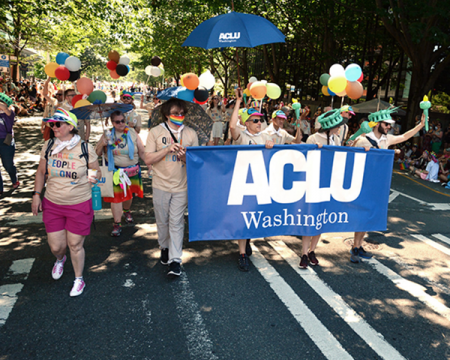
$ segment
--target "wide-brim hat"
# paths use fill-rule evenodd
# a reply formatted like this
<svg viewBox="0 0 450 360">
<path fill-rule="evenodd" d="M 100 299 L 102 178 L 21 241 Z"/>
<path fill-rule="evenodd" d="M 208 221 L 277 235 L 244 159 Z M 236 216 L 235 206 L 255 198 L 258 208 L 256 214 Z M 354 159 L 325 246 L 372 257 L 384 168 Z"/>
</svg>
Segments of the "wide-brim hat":
<svg viewBox="0 0 450 360">
<path fill-rule="evenodd" d="M 348 119 L 341 116 L 341 110 L 339 109 L 334 109 L 336 110 L 331 110 L 323 114 L 318 117 L 318 121 L 321 126 L 322 130 L 331 130 L 342 125 L 347 123 Z"/>
<path fill-rule="evenodd" d="M 65 122 L 77 128 L 78 123 L 76 115 L 62 108 L 58 108 L 55 112 L 52 117 L 43 119 L 44 122 Z"/>
</svg>

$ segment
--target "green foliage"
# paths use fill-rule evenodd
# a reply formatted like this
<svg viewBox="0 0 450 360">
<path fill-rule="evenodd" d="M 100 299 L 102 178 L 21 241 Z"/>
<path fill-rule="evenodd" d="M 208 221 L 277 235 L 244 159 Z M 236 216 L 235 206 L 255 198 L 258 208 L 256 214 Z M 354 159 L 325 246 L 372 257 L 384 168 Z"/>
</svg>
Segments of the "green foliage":
<svg viewBox="0 0 450 360">
<path fill-rule="evenodd" d="M 446 93 L 442 92 L 437 93 L 439 94 L 434 95 L 431 101 L 432 103 L 432 110 L 435 111 L 448 114 L 450 113 L 450 95 Z"/>
</svg>

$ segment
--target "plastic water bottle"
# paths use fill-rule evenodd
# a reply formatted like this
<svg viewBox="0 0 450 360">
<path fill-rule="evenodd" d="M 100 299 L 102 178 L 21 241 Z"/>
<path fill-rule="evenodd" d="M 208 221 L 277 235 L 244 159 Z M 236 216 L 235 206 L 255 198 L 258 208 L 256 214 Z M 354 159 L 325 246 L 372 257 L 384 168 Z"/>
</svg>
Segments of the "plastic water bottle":
<svg viewBox="0 0 450 360">
<path fill-rule="evenodd" d="M 92 198 L 93 210 L 96 211 L 101 210 L 102 208 L 102 204 L 101 191 L 100 187 L 97 186 L 97 184 L 94 184 L 92 188 Z"/>
<path fill-rule="evenodd" d="M 112 134 L 110 130 L 108 129 L 106 129 L 105 132 L 105 136 L 107 140 L 109 145 L 111 145 L 115 142 L 112 141 Z"/>
</svg>

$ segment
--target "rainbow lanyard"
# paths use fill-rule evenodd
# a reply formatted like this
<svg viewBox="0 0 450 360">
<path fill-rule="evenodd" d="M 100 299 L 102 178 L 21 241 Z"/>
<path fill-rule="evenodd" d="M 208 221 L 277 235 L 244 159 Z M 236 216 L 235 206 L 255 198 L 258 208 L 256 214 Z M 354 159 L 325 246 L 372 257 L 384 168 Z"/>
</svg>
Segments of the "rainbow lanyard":
<svg viewBox="0 0 450 360">
<path fill-rule="evenodd" d="M 182 125 L 185 118 L 185 116 L 181 116 L 169 115 L 169 118 L 172 123 L 179 127 Z"/>
</svg>

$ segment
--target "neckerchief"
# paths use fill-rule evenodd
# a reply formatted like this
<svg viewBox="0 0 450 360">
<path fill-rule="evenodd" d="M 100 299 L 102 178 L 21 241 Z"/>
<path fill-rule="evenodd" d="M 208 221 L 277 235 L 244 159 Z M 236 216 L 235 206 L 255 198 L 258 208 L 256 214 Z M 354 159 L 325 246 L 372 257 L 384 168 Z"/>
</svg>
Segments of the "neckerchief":
<svg viewBox="0 0 450 360">
<path fill-rule="evenodd" d="M 275 130 L 275 129 L 272 122 L 266 129 L 265 132 L 269 133 L 270 135 L 275 134 L 280 137 L 283 137 L 282 130 L 280 127 L 278 130 Z"/>
<path fill-rule="evenodd" d="M 52 156 L 59 153 L 61 151 L 66 148 L 69 150 L 73 149 L 78 143 L 81 139 L 79 135 L 74 135 L 71 139 L 66 141 L 62 141 L 57 138 L 56 138 L 55 142 L 56 146 L 53 150 L 52 152 Z"/>
</svg>

